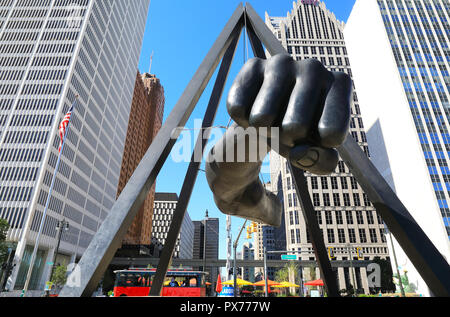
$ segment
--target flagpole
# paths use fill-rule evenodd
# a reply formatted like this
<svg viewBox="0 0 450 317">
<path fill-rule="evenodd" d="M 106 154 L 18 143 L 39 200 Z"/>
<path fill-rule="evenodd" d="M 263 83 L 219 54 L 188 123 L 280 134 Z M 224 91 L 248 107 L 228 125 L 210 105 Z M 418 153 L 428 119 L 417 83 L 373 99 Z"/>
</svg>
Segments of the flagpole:
<svg viewBox="0 0 450 317">
<path fill-rule="evenodd" d="M 56 178 L 57 173 L 61 160 L 61 158 L 65 143 L 68 132 L 68 128 L 64 135 L 63 140 L 54 172 L 46 203 L 42 217 L 37 237 L 35 243 L 33 252 L 30 261 L 30 265 L 28 271 L 27 276 L 24 287 L 20 296 L 20 297 L 24 297 L 28 289 L 33 269 L 39 244 L 40 238 L 45 222 L 45 220 L 53 189 Z M 79 96 L 77 95 L 72 105 L 72 113 L 68 122 L 67 127 L 69 128 L 73 113 L 74 113 L 75 105 Z"/>
</svg>

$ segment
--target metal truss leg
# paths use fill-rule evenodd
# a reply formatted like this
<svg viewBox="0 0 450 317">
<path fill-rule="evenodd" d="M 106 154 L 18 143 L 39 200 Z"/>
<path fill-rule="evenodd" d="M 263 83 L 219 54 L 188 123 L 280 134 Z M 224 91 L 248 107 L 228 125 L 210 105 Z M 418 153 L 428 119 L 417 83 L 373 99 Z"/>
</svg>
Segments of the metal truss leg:
<svg viewBox="0 0 450 317">
<path fill-rule="evenodd" d="M 303 171 L 297 168 L 293 167 L 291 163 L 289 163 L 290 170 L 294 180 L 295 186 L 302 210 L 306 225 L 309 230 L 310 235 L 318 266 L 322 275 L 328 297 L 340 297 L 338 288 L 336 275 L 332 268 L 328 257 L 328 253 L 324 242 L 323 235 L 318 223 L 316 212 L 311 201 L 310 195 L 308 190 L 306 178 Z"/>
<path fill-rule="evenodd" d="M 393 234 L 406 254 L 422 277 L 431 291 L 436 296 L 450 296 L 450 268 L 449 264 L 433 244 L 405 207 L 391 188 L 353 138 L 349 135 L 344 143 L 338 150 L 342 158 L 349 168 L 351 172 L 365 192 L 389 229 Z"/>
<path fill-rule="evenodd" d="M 150 296 L 160 296 L 163 284 L 176 243 L 191 196 L 197 177 L 201 162 L 201 157 L 195 157 L 201 153 L 203 155 L 209 136 L 208 128 L 210 128 L 213 124 L 224 89 L 229 72 L 235 53 L 240 34 L 240 32 L 234 35 L 233 41 L 226 53 L 222 62 L 212 93 L 208 107 L 206 111 L 202 126 L 191 161 L 187 171 L 178 202 L 173 217 L 165 244 L 159 262 L 155 276 L 153 280 L 150 292 Z M 208 135 L 204 135 L 204 130 Z"/>
</svg>

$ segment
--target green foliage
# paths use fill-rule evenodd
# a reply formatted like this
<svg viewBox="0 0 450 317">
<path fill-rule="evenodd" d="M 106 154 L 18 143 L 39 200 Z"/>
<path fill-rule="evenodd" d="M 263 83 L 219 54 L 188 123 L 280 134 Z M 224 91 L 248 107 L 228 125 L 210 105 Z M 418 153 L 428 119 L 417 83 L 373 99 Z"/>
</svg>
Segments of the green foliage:
<svg viewBox="0 0 450 317">
<path fill-rule="evenodd" d="M 5 242 L 6 242 L 6 236 L 9 229 L 9 225 L 7 221 L 3 219 L 0 219 L 0 265 L 6 261 L 7 260 L 8 252 L 8 248 Z"/>
<path fill-rule="evenodd" d="M 67 268 L 65 265 L 61 265 L 57 267 L 56 267 L 53 273 L 51 281 L 53 284 L 59 287 L 63 286 L 66 284 L 67 278 Z"/>
<path fill-rule="evenodd" d="M 280 282 L 282 282 L 289 281 L 289 270 L 291 270 L 294 272 L 295 280 L 296 282 L 299 278 L 299 266 L 293 262 L 289 262 L 289 263 L 285 265 L 282 269 L 278 270 L 275 275 L 275 281 Z"/>
<path fill-rule="evenodd" d="M 372 294 L 384 293 L 395 292 L 396 288 L 393 279 L 394 274 L 393 276 L 392 268 L 391 264 L 389 260 L 381 259 L 380 257 L 376 257 L 371 261 L 379 265 L 381 270 L 381 287 L 379 288 L 371 288 L 370 290 Z"/>
</svg>

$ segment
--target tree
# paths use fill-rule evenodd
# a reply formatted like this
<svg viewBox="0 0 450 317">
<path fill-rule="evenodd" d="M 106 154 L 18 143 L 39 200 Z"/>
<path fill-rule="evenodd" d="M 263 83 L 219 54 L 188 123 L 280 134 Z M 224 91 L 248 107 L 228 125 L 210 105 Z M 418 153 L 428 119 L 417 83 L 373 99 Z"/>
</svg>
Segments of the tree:
<svg viewBox="0 0 450 317">
<path fill-rule="evenodd" d="M 8 247 L 6 244 L 6 236 L 10 226 L 9 225 L 7 221 L 3 219 L 0 219 L 0 264 L 4 263 L 7 259 L 8 255 Z"/>
<path fill-rule="evenodd" d="M 384 293 L 395 292 L 396 288 L 396 287 L 393 281 L 393 276 L 392 267 L 390 261 L 385 259 L 381 259 L 380 257 L 375 257 L 372 261 L 372 262 L 377 264 L 380 266 L 381 272 L 381 287 L 371 288 L 370 290 L 372 294 L 381 293 L 379 292 Z"/>
<path fill-rule="evenodd" d="M 65 285 L 67 280 L 67 267 L 64 265 L 58 265 L 60 266 L 56 267 L 54 271 L 52 276 L 51 281 L 53 284 L 54 285 L 58 287 L 61 287 Z"/>
<path fill-rule="evenodd" d="M 299 280 L 299 266 L 293 262 L 289 262 L 291 263 L 285 265 L 282 269 L 278 270 L 275 275 L 275 281 L 280 282 L 290 281 L 289 280 L 289 270 L 293 270 L 295 278 L 295 282 Z"/>
</svg>

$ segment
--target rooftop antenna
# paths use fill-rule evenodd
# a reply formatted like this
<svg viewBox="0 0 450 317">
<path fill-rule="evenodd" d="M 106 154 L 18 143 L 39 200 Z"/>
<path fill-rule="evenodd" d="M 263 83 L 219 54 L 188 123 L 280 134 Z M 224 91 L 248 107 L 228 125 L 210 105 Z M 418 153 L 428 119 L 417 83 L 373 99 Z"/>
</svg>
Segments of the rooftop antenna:
<svg viewBox="0 0 450 317">
<path fill-rule="evenodd" d="M 149 75 L 150 73 L 151 75 L 151 71 L 153 59 L 154 52 L 153 50 L 150 58 Z"/>
</svg>

